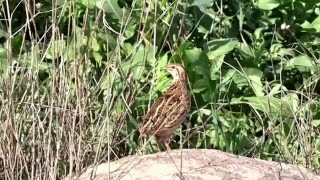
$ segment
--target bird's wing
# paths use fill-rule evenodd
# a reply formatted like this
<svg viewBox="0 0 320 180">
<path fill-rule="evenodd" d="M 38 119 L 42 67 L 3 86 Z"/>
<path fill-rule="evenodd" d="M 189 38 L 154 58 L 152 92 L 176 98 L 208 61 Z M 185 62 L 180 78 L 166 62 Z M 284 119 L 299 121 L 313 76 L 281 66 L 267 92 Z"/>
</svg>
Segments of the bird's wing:
<svg viewBox="0 0 320 180">
<path fill-rule="evenodd" d="M 181 121 L 177 121 L 178 117 L 179 118 L 183 120 L 187 112 L 186 108 L 183 104 L 183 98 L 182 94 L 178 91 L 172 90 L 174 91 L 168 91 L 162 96 L 157 99 L 151 107 L 144 118 L 144 120 L 141 126 L 140 127 L 140 133 L 141 135 L 146 134 L 153 134 L 162 127 L 172 127 L 176 125 L 181 123 Z"/>
</svg>

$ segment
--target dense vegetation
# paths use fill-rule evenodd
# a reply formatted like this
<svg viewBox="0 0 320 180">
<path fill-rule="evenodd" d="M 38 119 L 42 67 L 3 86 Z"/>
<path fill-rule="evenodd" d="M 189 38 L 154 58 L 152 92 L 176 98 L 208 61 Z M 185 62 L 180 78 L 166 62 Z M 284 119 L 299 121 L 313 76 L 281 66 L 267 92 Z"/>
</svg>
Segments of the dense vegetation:
<svg viewBox="0 0 320 180">
<path fill-rule="evenodd" d="M 187 70 L 192 106 L 189 116 L 174 136 L 170 147 L 176 148 L 213 148 L 245 156 L 296 164 L 315 170 L 320 167 L 320 106 L 319 102 L 320 48 L 320 3 L 315 0 L 204 0 L 73 0 L 69 1 L 59 0 L 41 0 L 35 1 L 1 0 L 0 41 L 0 135 L 0 179 L 10 179 L 61 178 L 71 173 L 79 173 L 85 166 L 113 160 L 127 155 L 157 152 L 156 145 L 153 136 L 145 141 L 138 139 L 139 135 L 138 128 L 143 116 L 154 100 L 166 90 L 170 84 L 170 76 L 162 69 L 169 63 L 183 63 Z"/>
</svg>

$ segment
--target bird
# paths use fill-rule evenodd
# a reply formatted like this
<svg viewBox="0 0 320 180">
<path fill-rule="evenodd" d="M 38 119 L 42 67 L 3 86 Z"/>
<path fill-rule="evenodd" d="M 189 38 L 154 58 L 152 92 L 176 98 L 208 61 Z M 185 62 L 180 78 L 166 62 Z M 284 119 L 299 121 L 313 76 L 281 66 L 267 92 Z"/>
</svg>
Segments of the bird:
<svg viewBox="0 0 320 180">
<path fill-rule="evenodd" d="M 161 140 L 165 145 L 168 152 L 171 151 L 169 144 L 171 136 L 175 130 L 179 127 L 186 117 L 190 110 L 191 102 L 188 90 L 188 85 L 186 73 L 182 64 L 168 64 L 164 69 L 173 76 L 173 81 L 171 85 L 167 91 L 155 101 L 144 117 L 143 121 L 139 128 L 140 134 L 140 138 L 145 137 L 148 135 L 154 135 L 156 140 L 159 151 L 161 151 L 160 146 Z"/>
</svg>

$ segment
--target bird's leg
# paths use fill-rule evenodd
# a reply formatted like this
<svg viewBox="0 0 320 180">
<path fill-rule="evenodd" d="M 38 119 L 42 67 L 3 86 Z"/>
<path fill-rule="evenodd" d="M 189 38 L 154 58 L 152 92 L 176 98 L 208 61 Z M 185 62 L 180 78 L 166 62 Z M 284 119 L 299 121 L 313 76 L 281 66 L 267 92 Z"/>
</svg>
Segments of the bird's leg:
<svg viewBox="0 0 320 180">
<path fill-rule="evenodd" d="M 165 141 L 164 139 L 164 143 L 166 147 L 167 151 L 167 152 L 171 152 L 171 149 L 169 145 L 170 141 L 170 139 L 166 139 Z"/>
</svg>

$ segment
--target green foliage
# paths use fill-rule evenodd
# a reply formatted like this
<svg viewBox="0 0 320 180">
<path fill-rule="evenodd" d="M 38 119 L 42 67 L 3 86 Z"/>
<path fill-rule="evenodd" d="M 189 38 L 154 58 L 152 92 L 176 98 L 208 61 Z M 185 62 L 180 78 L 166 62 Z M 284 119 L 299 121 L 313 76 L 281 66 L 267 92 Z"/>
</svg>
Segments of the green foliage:
<svg viewBox="0 0 320 180">
<path fill-rule="evenodd" d="M 150 137 L 144 142 L 139 137 L 138 128 L 151 103 L 170 87 L 171 79 L 163 69 L 169 63 L 183 63 L 187 71 L 192 105 L 189 116 L 178 131 L 174 134 L 171 146 L 175 148 L 213 148 L 248 156 L 303 165 L 314 170 L 320 167 L 320 151 L 319 131 L 320 123 L 319 102 L 320 14 L 318 1 L 306 0 L 271 0 L 235 1 L 231 0 L 145 1 L 106 0 L 102 1 L 77 0 L 69 1 L 52 1 L 41 0 L 34 4 L 13 0 L 8 3 L 2 1 L 2 7 L 0 27 L 0 71 L 1 75 L 0 88 L 1 107 L 0 118 L 0 156 L 2 152 L 5 158 L 0 160 L 0 177 L 18 179 L 25 176 L 31 179 L 38 177 L 62 178 L 70 173 L 79 174 L 82 168 L 98 162 L 115 159 L 140 152 L 151 153 L 157 151 L 154 139 Z"/>
</svg>

